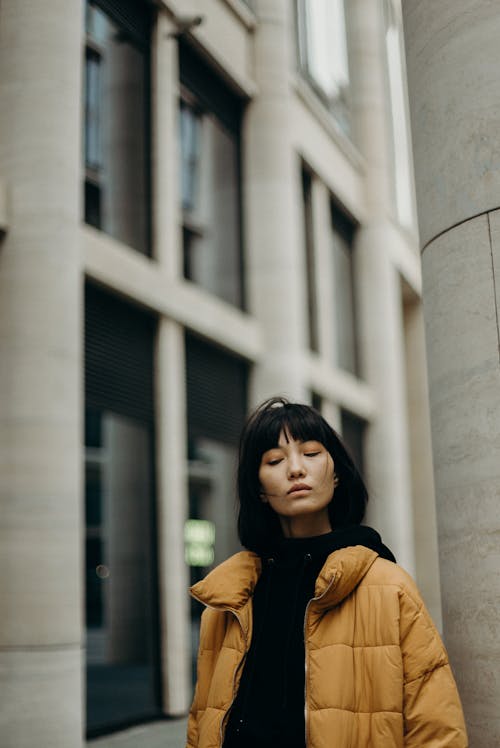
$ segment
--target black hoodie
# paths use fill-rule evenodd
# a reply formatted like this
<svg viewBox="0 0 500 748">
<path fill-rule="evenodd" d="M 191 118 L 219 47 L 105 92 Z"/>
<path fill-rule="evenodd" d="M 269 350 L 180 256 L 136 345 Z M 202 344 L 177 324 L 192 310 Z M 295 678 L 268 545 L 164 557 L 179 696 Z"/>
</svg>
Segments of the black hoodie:
<svg viewBox="0 0 500 748">
<path fill-rule="evenodd" d="M 314 595 L 315 581 L 328 556 L 334 551 L 348 546 L 361 545 L 376 551 L 382 557 L 395 562 L 393 554 L 382 542 L 379 534 L 369 527 L 356 525 L 311 538 L 284 538 L 280 540 L 274 552 L 262 557 L 262 573 L 255 588 L 253 599 L 253 632 L 251 645 L 245 663 L 237 696 L 230 711 L 223 748 L 305 748 L 304 698 L 305 671 L 304 632 L 304 620 L 307 603 Z"/>
</svg>

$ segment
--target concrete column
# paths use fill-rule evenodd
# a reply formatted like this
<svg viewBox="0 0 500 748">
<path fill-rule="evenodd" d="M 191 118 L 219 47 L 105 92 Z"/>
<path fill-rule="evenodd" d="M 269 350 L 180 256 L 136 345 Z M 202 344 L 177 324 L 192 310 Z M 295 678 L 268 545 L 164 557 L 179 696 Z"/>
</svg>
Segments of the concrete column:
<svg viewBox="0 0 500 748">
<path fill-rule="evenodd" d="M 392 548 L 399 562 L 411 573 L 415 574 L 411 487 L 405 383 L 403 317 L 400 279 L 389 254 L 391 229 L 392 199 L 384 70 L 383 25 L 382 3 L 369 0 L 352 0 L 347 4 L 351 54 L 352 100 L 355 139 L 366 161 L 366 218 L 356 235 L 355 260 L 357 307 L 359 314 L 360 351 L 362 376 L 376 391 L 378 406 L 377 416 L 366 431 L 366 472 L 372 500 L 366 518 L 381 531 L 386 543 Z"/>
<path fill-rule="evenodd" d="M 188 515 L 187 454 L 184 332 L 179 323 L 163 317 L 159 322 L 155 356 L 158 415 L 156 425 L 157 441 L 159 585 L 161 620 L 162 687 L 164 712 L 172 716 L 184 714 L 189 707 L 191 698 L 191 656 L 189 631 L 191 626 L 188 595 L 189 575 L 184 558 L 184 525 Z M 157 20 L 154 45 L 154 94 L 153 99 L 154 155 L 153 162 L 154 232 L 155 254 L 163 272 L 173 281 L 182 275 L 182 222 L 179 186 L 179 135 L 178 131 L 179 81 L 177 40 L 169 35 L 177 29 L 166 13 L 160 13 Z"/>
<path fill-rule="evenodd" d="M 403 8 L 419 221 L 422 249 L 424 314 L 426 327 L 443 607 L 444 635 L 463 700 L 472 746 L 482 748 L 500 744 L 500 638 L 500 572 L 500 456 L 500 363 L 499 359 L 500 271 L 500 135 L 498 119 L 500 96 L 498 77 L 500 18 L 497 4 L 489 1 L 403 0 Z"/>
<path fill-rule="evenodd" d="M 82 3 L 77 0 L 50 0 L 41 4 L 24 0 L 3 0 L 0 7 L 0 173 L 9 187 L 9 230 L 0 248 L 0 480 L 2 495 L 0 518 L 0 665 L 1 743 L 3 748 L 79 748 L 82 743 L 82 497 L 82 437 L 81 274 L 79 244 L 81 172 L 80 168 Z"/>
<path fill-rule="evenodd" d="M 161 319 L 159 324 L 156 355 L 158 417 L 157 422 L 158 514 L 159 582 L 160 590 L 162 673 L 164 702 L 163 706 L 166 713 L 173 716 L 183 714 L 189 706 L 191 697 L 190 648 L 189 629 L 190 625 L 188 596 L 189 576 L 184 560 L 184 525 L 187 518 L 188 504 L 186 467 L 187 459 L 185 372 L 184 338 L 182 327 L 172 320 Z"/>
<path fill-rule="evenodd" d="M 245 146 L 246 206 L 245 224 L 247 228 L 246 253 L 249 311 L 262 321 L 265 344 L 265 356 L 255 369 L 251 398 L 254 402 L 272 394 L 282 393 L 299 400 L 308 400 L 308 394 L 303 382 L 302 353 L 307 343 L 306 269 L 301 216 L 300 163 L 292 144 L 290 70 L 294 70 L 293 25 L 293 4 L 285 0 L 258 0 L 256 10 L 259 21 L 255 38 L 255 72 L 259 95 L 248 107 L 243 140 Z"/>
<path fill-rule="evenodd" d="M 169 278 L 173 280 L 182 276 L 182 212 L 179 186 L 180 180 L 179 154 L 180 150 L 179 133 L 179 80 L 177 39 L 170 35 L 178 29 L 166 13 L 159 13 L 155 27 L 155 37 L 153 45 L 153 115 L 152 119 L 153 133 L 153 153 L 152 158 L 153 180 L 153 229 L 154 255 Z"/>
<path fill-rule="evenodd" d="M 433 472 L 428 383 L 427 374 L 424 326 L 421 300 L 407 290 L 404 306 L 404 329 L 408 414 L 410 429 L 411 474 L 414 500 L 413 506 L 416 576 L 420 590 L 431 615 L 438 629 L 442 632 L 442 616 L 435 494 Z"/>
</svg>

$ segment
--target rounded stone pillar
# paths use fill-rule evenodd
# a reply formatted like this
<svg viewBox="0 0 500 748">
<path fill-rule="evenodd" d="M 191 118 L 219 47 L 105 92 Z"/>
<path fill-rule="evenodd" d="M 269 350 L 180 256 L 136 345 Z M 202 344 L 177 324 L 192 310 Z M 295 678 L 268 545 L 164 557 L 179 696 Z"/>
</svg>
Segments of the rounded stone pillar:
<svg viewBox="0 0 500 748">
<path fill-rule="evenodd" d="M 282 393 L 301 401 L 309 399 L 303 384 L 303 366 L 302 357 L 307 335 L 306 271 L 300 216 L 297 206 L 301 205 L 300 182 L 300 162 L 292 142 L 290 70 L 294 68 L 293 29 L 293 4 L 285 0 L 258 0 L 256 10 L 259 21 L 255 34 L 255 76 L 259 93 L 246 112 L 243 138 L 246 181 L 246 224 L 248 228 L 248 248 L 246 257 L 249 283 L 249 309 L 263 324 L 265 355 L 255 368 L 252 384 L 252 400 L 256 402 L 272 394 Z"/>
<path fill-rule="evenodd" d="M 398 560 L 410 573 L 415 574 L 414 539 L 406 395 L 405 391 L 403 309 L 399 275 L 391 257 L 391 243 L 395 240 L 391 219 L 392 195 L 385 85 L 383 62 L 385 55 L 382 3 L 363 0 L 350 0 L 346 4 L 350 42 L 350 65 L 352 81 L 352 103 L 354 138 L 366 162 L 365 177 L 367 215 L 357 232 L 354 257 L 362 375 L 376 393 L 378 410 L 375 420 L 368 427 L 365 448 L 367 478 L 372 499 L 368 506 L 367 520 L 380 530 L 386 543 L 392 548 Z"/>
<path fill-rule="evenodd" d="M 2 498 L 0 516 L 0 702 L 1 748 L 79 748 L 82 743 L 82 643 L 81 485 L 82 481 L 81 274 L 79 251 L 82 20 L 84 8 L 79 0 L 49 0 L 40 4 L 29 0 L 2 0 L 0 14 L 0 174 L 7 184 L 9 199 L 8 233 L 0 245 L 0 481 Z"/>
<path fill-rule="evenodd" d="M 489 0 L 419 0 L 403 0 L 403 8 L 418 208 L 422 250 L 424 314 L 426 326 L 443 606 L 444 635 L 464 705 L 472 746 L 482 748 L 500 744 L 500 573 L 500 332 L 500 97 L 498 40 L 500 33 L 499 5 Z"/>
</svg>

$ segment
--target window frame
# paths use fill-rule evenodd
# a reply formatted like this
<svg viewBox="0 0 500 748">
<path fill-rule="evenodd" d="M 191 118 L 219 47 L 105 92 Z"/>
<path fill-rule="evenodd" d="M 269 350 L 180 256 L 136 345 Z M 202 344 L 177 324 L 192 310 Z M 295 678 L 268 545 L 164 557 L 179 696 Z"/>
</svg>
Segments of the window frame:
<svg viewBox="0 0 500 748">
<path fill-rule="evenodd" d="M 83 47 L 84 63 L 84 82 L 83 89 L 85 98 L 87 93 L 86 66 L 88 53 L 98 55 L 101 60 L 105 60 L 106 51 L 88 31 L 87 14 L 93 6 L 106 16 L 116 26 L 127 41 L 144 56 L 144 108 L 143 112 L 144 122 L 144 131 L 142 139 L 144 162 L 144 248 L 138 248 L 111 234 L 102 227 L 102 198 L 103 192 L 102 175 L 99 169 L 92 168 L 86 162 L 87 120 L 86 97 L 83 102 L 82 122 L 83 132 L 83 168 L 84 176 L 83 221 L 112 238 L 136 251 L 149 257 L 153 257 L 153 177 L 152 158 L 153 136 L 153 72 L 152 68 L 153 58 L 152 46 L 156 17 L 150 2 L 142 2 L 143 13 L 149 13 L 149 18 L 144 23 L 143 34 L 136 30 L 127 12 L 120 13 L 116 4 L 111 0 L 84 0 L 85 15 Z M 87 187 L 96 190 L 99 195 L 99 226 L 87 219 Z"/>
<path fill-rule="evenodd" d="M 307 307 L 308 321 L 308 348 L 315 353 L 320 353 L 320 343 L 318 293 L 316 277 L 317 267 L 317 262 L 315 240 L 314 211 L 313 199 L 315 175 L 303 160 L 300 166 L 301 190 L 303 221 L 303 236 L 304 258 L 306 266 Z"/>
<path fill-rule="evenodd" d="M 217 125 L 227 132 L 234 141 L 236 156 L 236 171 L 237 241 L 238 245 L 235 258 L 238 277 L 238 302 L 234 304 L 223 297 L 213 294 L 218 298 L 240 310 L 247 311 L 247 301 L 244 236 L 242 130 L 243 112 L 243 102 L 214 71 L 206 60 L 184 40 L 179 40 L 179 114 L 182 106 L 190 107 L 200 115 L 202 148 L 199 161 L 203 162 L 203 128 L 205 118 L 213 118 Z M 211 229 L 196 218 L 195 212 L 183 209 L 182 200 L 182 185 L 180 185 L 181 197 L 182 232 L 200 240 Z M 182 255 L 183 277 L 201 287 L 205 287 L 185 274 L 189 264 L 186 257 L 184 240 L 182 246 Z M 179 141 L 181 136 L 179 125 Z"/>
<path fill-rule="evenodd" d="M 327 110 L 333 117 L 345 136 L 351 137 L 352 125 L 352 115 L 350 99 L 351 82 L 349 46 L 348 19 L 345 9 L 345 0 L 342 0 L 344 8 L 346 64 L 347 68 L 349 85 L 344 89 L 345 97 L 331 97 L 311 71 L 311 67 L 308 40 L 308 26 L 306 10 L 306 4 L 308 0 L 295 0 L 295 28 L 298 72 Z"/>
<path fill-rule="evenodd" d="M 84 325 L 83 329 L 84 347 L 84 474 L 87 467 L 105 466 L 102 456 L 103 440 L 102 413 L 109 413 L 141 425 L 149 441 L 145 465 L 148 472 L 148 539 L 150 550 L 150 565 L 148 577 L 151 593 L 149 604 L 150 625 L 149 629 L 151 653 L 149 672 L 152 700 L 142 714 L 134 713 L 121 719 L 110 719 L 100 724 L 90 724 L 87 716 L 84 730 L 88 740 L 162 716 L 163 690 L 160 651 L 162 647 L 159 584 L 159 556 L 157 531 L 157 448 L 155 351 L 158 332 L 158 318 L 156 314 L 146 311 L 131 301 L 125 301 L 115 292 L 103 289 L 89 279 L 84 283 Z M 88 515 L 84 513 L 84 540 L 101 540 L 105 551 L 106 537 L 102 530 L 104 514 L 98 523 L 87 523 Z M 89 414 L 100 412 L 98 430 L 91 431 Z M 121 390 L 114 386 L 109 373 L 114 371 L 117 380 L 124 384 Z M 117 332 L 117 319 L 125 319 L 126 324 Z M 86 612 L 87 600 L 87 588 L 84 582 L 84 606 Z M 84 624 L 85 635 L 90 627 L 85 619 Z M 85 556 L 83 574 L 87 569 Z M 128 373 L 123 380 L 124 367 Z"/>
<path fill-rule="evenodd" d="M 339 335 L 340 325 L 338 312 L 340 307 L 335 307 L 336 331 L 336 343 L 335 358 L 337 366 L 342 370 L 358 378 L 360 374 L 360 358 L 359 319 L 356 288 L 355 241 L 358 224 L 346 211 L 336 199 L 334 195 L 330 195 L 330 219 L 329 228 L 331 233 L 333 273 L 334 288 L 332 290 L 333 295 L 337 298 L 337 285 L 338 281 L 334 243 L 337 235 L 344 242 L 349 253 L 349 275 L 350 291 L 353 346 L 353 363 L 352 368 L 347 366 L 340 359 L 340 344 Z"/>
</svg>

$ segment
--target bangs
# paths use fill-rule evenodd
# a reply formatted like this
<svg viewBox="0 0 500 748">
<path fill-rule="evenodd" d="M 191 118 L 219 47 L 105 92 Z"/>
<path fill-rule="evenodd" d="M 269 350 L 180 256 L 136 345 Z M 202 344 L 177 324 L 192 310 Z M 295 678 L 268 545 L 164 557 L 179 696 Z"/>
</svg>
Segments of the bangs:
<svg viewBox="0 0 500 748">
<path fill-rule="evenodd" d="M 287 436 L 295 440 L 303 442 L 314 440 L 321 442 L 327 449 L 331 440 L 330 429 L 320 414 L 310 407 L 297 404 L 277 404 L 261 413 L 256 425 L 255 442 L 254 447 L 256 455 L 260 459 L 265 452 L 278 446 L 279 439 L 282 432 Z"/>
</svg>

